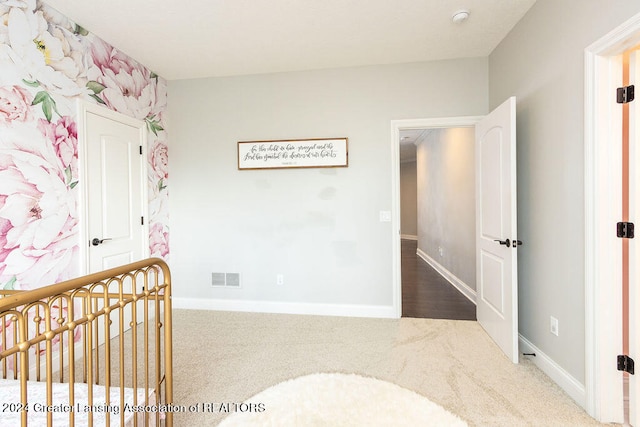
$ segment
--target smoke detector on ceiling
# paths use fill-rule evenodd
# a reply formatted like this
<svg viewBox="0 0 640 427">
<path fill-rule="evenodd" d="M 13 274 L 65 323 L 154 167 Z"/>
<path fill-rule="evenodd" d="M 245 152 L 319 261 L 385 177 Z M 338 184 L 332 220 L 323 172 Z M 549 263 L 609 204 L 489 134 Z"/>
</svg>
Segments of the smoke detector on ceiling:
<svg viewBox="0 0 640 427">
<path fill-rule="evenodd" d="M 457 24 L 461 24 L 466 21 L 469 17 L 470 14 L 468 10 L 461 10 L 456 12 L 452 15 L 452 19 L 453 23 Z"/>
</svg>

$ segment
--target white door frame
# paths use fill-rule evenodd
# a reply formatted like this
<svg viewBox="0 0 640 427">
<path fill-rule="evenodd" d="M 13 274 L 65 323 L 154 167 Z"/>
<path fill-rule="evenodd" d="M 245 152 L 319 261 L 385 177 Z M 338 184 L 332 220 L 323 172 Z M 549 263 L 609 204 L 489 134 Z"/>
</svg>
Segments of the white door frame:
<svg viewBox="0 0 640 427">
<path fill-rule="evenodd" d="M 148 191 L 148 163 L 146 159 L 147 147 L 147 128 L 145 122 L 130 117 L 123 114 L 95 104 L 79 99 L 77 103 L 78 117 L 77 121 L 78 143 L 78 152 L 79 198 L 78 202 L 80 249 L 80 275 L 85 275 L 89 273 L 88 197 L 88 187 L 85 183 L 89 173 L 86 159 L 87 147 L 87 130 L 86 125 L 88 112 L 129 125 L 140 130 L 142 135 L 141 140 L 143 159 L 141 167 L 142 199 L 147 202 L 143 204 L 143 213 L 145 220 L 143 227 L 143 258 L 149 257 L 149 214 Z"/>
<path fill-rule="evenodd" d="M 585 49 L 585 123 L 584 137 L 585 185 L 585 389 L 586 397 L 585 408 L 590 415 L 600 421 L 622 423 L 624 419 L 623 406 L 622 374 L 613 369 L 616 356 L 622 348 L 622 298 L 621 245 L 615 234 L 615 223 L 621 220 L 622 183 L 621 178 L 621 161 L 622 115 L 620 106 L 615 103 L 615 89 L 622 84 L 622 53 L 640 43 L 640 13 Z"/>
<path fill-rule="evenodd" d="M 391 226 L 392 238 L 392 242 L 393 308 L 396 318 L 401 318 L 402 314 L 402 296 L 401 263 L 400 224 L 400 169 L 399 165 L 400 135 L 400 130 L 473 127 L 485 116 L 462 116 L 460 117 L 428 118 L 418 119 L 396 120 L 391 120 L 391 159 L 392 181 L 392 222 Z"/>
</svg>

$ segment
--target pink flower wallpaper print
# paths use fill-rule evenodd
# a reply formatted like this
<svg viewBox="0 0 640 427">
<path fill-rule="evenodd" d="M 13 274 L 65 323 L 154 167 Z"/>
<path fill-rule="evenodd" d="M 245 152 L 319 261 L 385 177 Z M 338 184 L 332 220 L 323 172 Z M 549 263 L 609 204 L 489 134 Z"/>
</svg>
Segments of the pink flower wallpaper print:
<svg viewBox="0 0 640 427">
<path fill-rule="evenodd" d="M 145 122 L 148 129 L 148 171 L 151 255 L 167 258 L 169 254 L 168 187 L 168 156 L 164 121 L 167 105 L 167 86 L 165 80 L 48 6 L 35 0 L 0 0 L 0 287 L 8 289 L 31 289 L 77 276 L 82 262 L 80 258 L 78 188 L 78 141 L 76 100 L 81 99 L 96 103 Z"/>
</svg>

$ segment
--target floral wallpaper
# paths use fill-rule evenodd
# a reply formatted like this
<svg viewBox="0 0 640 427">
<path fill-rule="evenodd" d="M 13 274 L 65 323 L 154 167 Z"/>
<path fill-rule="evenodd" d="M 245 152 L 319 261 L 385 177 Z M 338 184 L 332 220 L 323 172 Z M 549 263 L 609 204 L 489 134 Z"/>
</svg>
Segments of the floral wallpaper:
<svg viewBox="0 0 640 427">
<path fill-rule="evenodd" d="M 31 289 L 78 276 L 82 261 L 79 256 L 78 149 L 76 99 L 81 98 L 146 122 L 148 133 L 150 240 L 150 255 L 167 258 L 169 254 L 168 201 L 168 166 L 167 137 L 164 123 L 167 105 L 167 86 L 165 80 L 46 5 L 35 0 L 0 0 L 0 286 L 9 289 Z"/>
</svg>

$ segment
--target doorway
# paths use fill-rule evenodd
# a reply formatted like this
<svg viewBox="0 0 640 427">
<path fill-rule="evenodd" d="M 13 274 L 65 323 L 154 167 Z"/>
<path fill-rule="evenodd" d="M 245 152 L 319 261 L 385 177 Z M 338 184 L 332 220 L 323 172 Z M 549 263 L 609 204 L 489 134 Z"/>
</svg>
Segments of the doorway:
<svg viewBox="0 0 640 427">
<path fill-rule="evenodd" d="M 475 132 L 475 204 L 474 208 L 476 224 L 474 237 L 465 236 L 465 240 L 473 240 L 476 257 L 477 321 L 514 364 L 519 362 L 518 313 L 517 248 L 522 244 L 517 235 L 516 99 L 513 95 L 484 117 L 462 117 L 398 121 L 392 121 L 391 131 L 392 191 L 392 211 L 393 291 L 394 305 L 398 319 L 402 316 L 400 246 L 399 165 L 398 158 L 400 134 L 401 129 L 473 127 Z"/>
<path fill-rule="evenodd" d="M 461 320 L 476 320 L 475 293 L 476 272 L 474 236 L 475 232 L 475 133 L 472 127 L 451 128 L 405 129 L 400 131 L 399 151 L 401 223 L 402 316 L 410 317 Z"/>
<path fill-rule="evenodd" d="M 145 123 L 100 106 L 78 101 L 79 169 L 81 191 L 79 204 L 81 213 L 80 230 L 83 275 L 101 271 L 144 259 L 149 256 L 148 203 L 147 192 L 146 131 Z M 128 330 L 132 323 L 132 312 L 124 309 L 120 315 L 114 313 L 113 319 L 119 319 L 111 324 L 110 330 L 112 338 L 121 330 Z M 133 289 L 132 278 L 124 278 L 122 290 L 126 293 L 140 293 L 143 289 Z M 136 323 L 140 323 L 145 313 L 139 300 Z M 119 283 L 115 281 L 107 285 L 108 291 L 118 293 Z M 97 332 L 97 344 L 103 344 L 106 332 L 101 330 Z M 107 304 L 109 299 L 103 301 L 97 300 L 93 304 Z M 120 329 L 120 322 L 127 326 Z"/>
<path fill-rule="evenodd" d="M 82 213 L 81 230 L 82 251 L 84 274 L 96 272 L 143 259 L 149 256 L 147 179 L 146 144 L 146 126 L 143 122 L 96 105 L 79 101 L 78 105 L 80 181 L 82 187 L 80 204 Z"/>
<path fill-rule="evenodd" d="M 622 181 L 623 157 L 623 115 L 621 106 L 614 103 L 617 88 L 623 86 L 623 53 L 640 43 L 640 13 L 585 49 L 585 316 L 586 408 L 588 413 L 599 421 L 620 423 L 625 422 L 623 374 L 611 366 L 623 351 L 623 312 L 621 304 L 623 300 L 623 247 L 616 235 L 615 226 L 622 218 L 623 185 Z M 633 318 L 638 297 L 635 293 L 639 284 L 629 282 L 630 317 L 629 322 L 630 352 L 633 353 L 633 341 L 640 330 L 637 320 Z M 631 384 L 630 403 L 631 422 L 637 425 L 637 394 Z M 630 208 L 634 203 L 632 198 L 637 196 L 637 192 L 630 192 Z M 634 149 L 636 144 L 630 140 L 630 149 Z M 630 242 L 631 247 L 638 242 Z"/>
<path fill-rule="evenodd" d="M 401 203 L 400 180 L 400 145 L 401 132 L 431 130 L 455 128 L 472 128 L 483 118 L 480 116 L 467 116 L 461 117 L 426 119 L 396 120 L 392 121 L 391 133 L 392 179 L 392 230 L 398 230 L 398 235 L 394 236 L 392 243 L 393 260 L 394 296 L 397 317 L 402 318 L 402 241 L 400 233 L 401 227 Z"/>
</svg>

